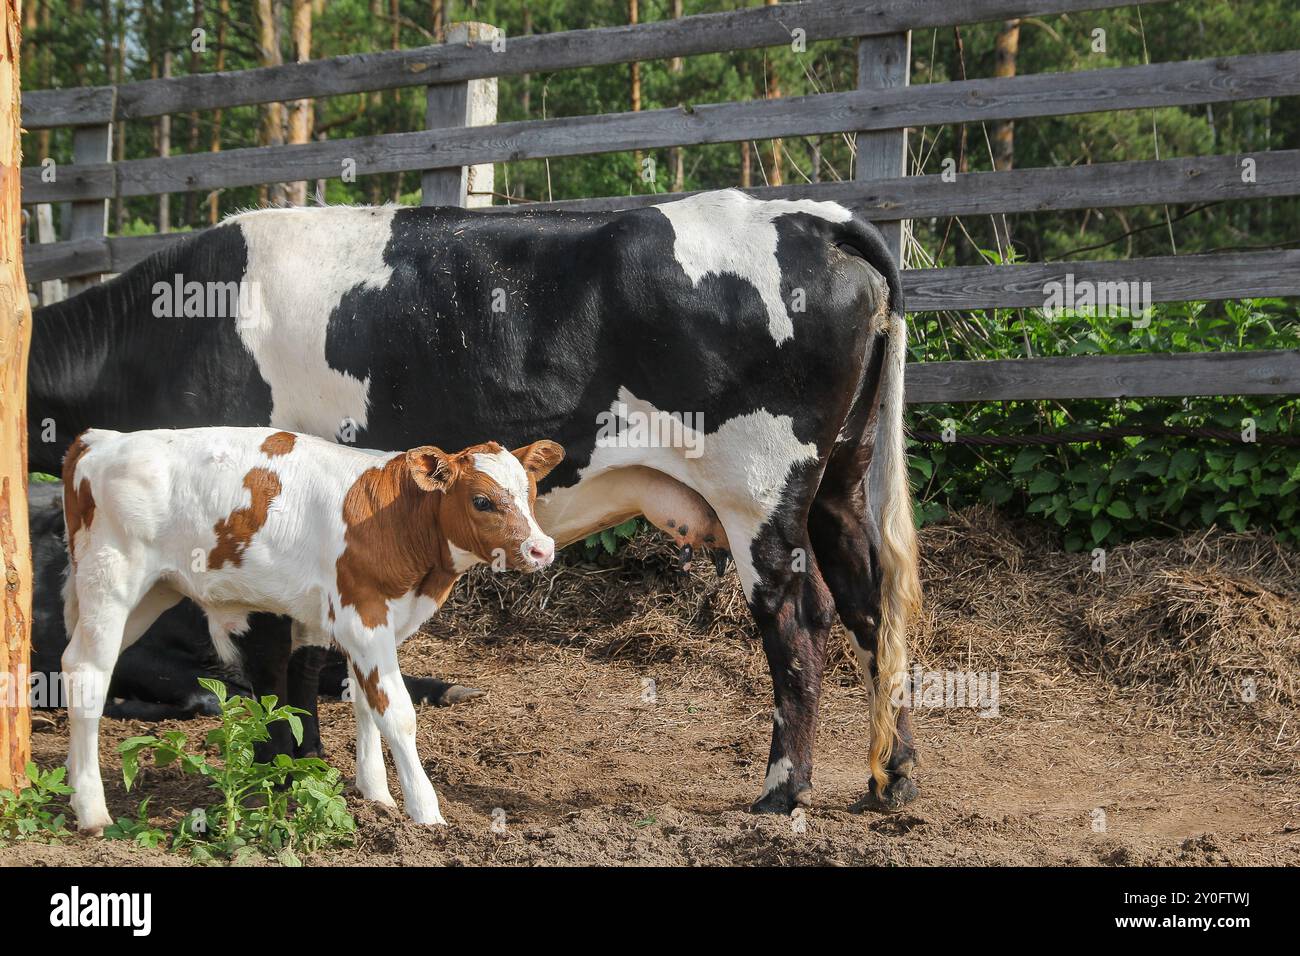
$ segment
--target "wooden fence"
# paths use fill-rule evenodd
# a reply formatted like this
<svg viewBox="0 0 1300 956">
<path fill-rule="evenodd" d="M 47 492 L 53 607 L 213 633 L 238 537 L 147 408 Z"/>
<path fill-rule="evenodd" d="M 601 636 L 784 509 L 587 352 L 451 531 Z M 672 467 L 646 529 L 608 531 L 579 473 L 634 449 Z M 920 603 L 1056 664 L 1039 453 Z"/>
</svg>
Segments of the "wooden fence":
<svg viewBox="0 0 1300 956">
<path fill-rule="evenodd" d="M 1300 149 L 1254 153 L 1254 180 L 1242 175 L 1243 156 L 1230 155 L 958 175 L 906 177 L 906 129 L 937 125 L 1211 103 L 1300 95 L 1300 51 L 909 86 L 910 30 L 1164 2 L 1164 0 L 817 0 L 637 25 L 508 38 L 503 47 L 480 40 L 236 72 L 24 94 L 23 123 L 28 130 L 72 126 L 74 162 L 48 182 L 39 168 L 22 171 L 23 202 L 71 202 L 70 239 L 26 248 L 29 281 L 119 272 L 185 234 L 106 237 L 107 199 L 335 177 L 349 160 L 358 175 L 419 170 L 428 186 L 477 164 L 831 133 L 856 133 L 857 156 L 854 181 L 752 189 L 754 195 L 840 200 L 882 224 L 898 256 L 905 221 L 916 218 L 1242 200 L 1300 195 Z M 858 38 L 858 88 L 852 92 L 478 126 L 462 125 L 469 114 L 434 105 L 463 102 L 466 83 L 502 76 L 789 44 L 798 29 L 804 39 Z M 921 363 L 909 368 L 909 402 L 1279 393 L 1300 392 L 1300 350 Z M 903 278 L 911 311 L 1043 306 L 1048 282 L 1149 283 L 1152 301 L 1300 295 L 1300 249 L 1119 260 L 906 270 Z M 111 124 L 173 113 L 408 87 L 427 87 L 430 105 L 427 130 L 313 143 L 110 162 Z M 490 207 L 494 213 L 526 208 L 619 209 L 667 200 L 663 194 Z"/>
</svg>

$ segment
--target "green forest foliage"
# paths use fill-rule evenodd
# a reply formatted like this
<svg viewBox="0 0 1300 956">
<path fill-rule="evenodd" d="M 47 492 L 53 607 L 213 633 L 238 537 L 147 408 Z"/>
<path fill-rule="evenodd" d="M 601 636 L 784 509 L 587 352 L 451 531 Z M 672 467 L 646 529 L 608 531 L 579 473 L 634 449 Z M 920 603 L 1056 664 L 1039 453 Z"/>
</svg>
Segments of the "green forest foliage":
<svg viewBox="0 0 1300 956">
<path fill-rule="evenodd" d="M 1183 0 L 1161 4 L 1023 21 L 1017 68 L 1020 74 L 1069 71 L 1300 48 L 1300 12 L 1291 0 Z M 40 22 L 26 34 L 23 69 L 25 89 L 111 83 L 118 48 L 125 50 L 124 75 L 127 82 L 157 76 L 164 51 L 171 51 L 173 75 L 214 70 L 219 38 L 218 0 L 200 0 L 207 51 L 191 56 L 194 4 L 181 0 L 33 0 Z M 1292 101 L 1264 101 L 1025 120 L 1015 123 L 1015 166 L 1037 167 L 1212 154 L 1249 153 L 1300 146 L 1300 112 Z M 1164 254 L 1295 241 L 1296 199 L 1213 206 L 1203 210 L 1146 208 L 1017 216 L 1010 231 L 1020 257 L 1041 262 L 1077 252 L 1079 259 Z M 671 61 L 650 61 L 640 67 L 643 109 L 762 98 L 772 71 L 785 97 L 854 88 L 855 44 L 847 39 L 809 44 L 802 54 L 783 48 L 686 57 L 675 73 Z M 531 200 L 668 191 L 672 186 L 670 150 L 645 151 L 656 162 L 656 182 L 643 183 L 632 153 L 519 162 L 498 167 L 497 191 Z M 432 43 L 431 3 L 426 0 L 318 0 L 312 31 L 312 58 Z M 630 66 L 620 65 L 500 79 L 500 122 L 630 110 Z M 449 21 L 472 19 L 494 23 L 507 37 L 627 23 L 627 0 L 446 0 Z M 334 139 L 423 128 L 424 90 L 416 89 L 340 96 L 316 102 L 315 127 Z M 997 22 L 913 33 L 913 84 L 992 76 Z M 987 126 L 975 123 L 964 130 L 949 128 L 915 130 L 911 139 L 912 173 L 937 173 L 947 157 L 974 171 L 991 169 Z M 852 173 L 851 137 L 836 134 L 784 140 L 785 182 L 848 178 Z M 996 246 L 987 216 L 951 228 L 947 219 L 913 224 L 926 263 L 963 264 L 981 261 L 980 250 Z M 738 184 L 741 145 L 684 147 L 684 185 L 689 190 Z M 406 172 L 327 183 L 328 202 L 367 202 L 415 198 L 419 175 Z M 226 29 L 226 70 L 258 66 L 253 0 L 230 0 Z M 172 152 L 207 149 L 214 115 L 203 112 L 172 117 Z M 258 145 L 258 107 L 223 110 L 222 149 Z M 24 146 L 29 163 L 47 154 L 70 162 L 71 131 L 58 129 L 52 135 L 28 134 Z M 125 158 L 156 156 L 155 120 L 125 123 Z M 156 218 L 156 197 L 127 199 L 121 222 L 148 223 Z M 222 213 L 257 205 L 257 187 L 223 191 Z M 173 226 L 206 224 L 204 209 L 172 199 Z M 684 0 L 686 15 L 757 5 L 724 0 Z M 756 143 L 752 182 L 761 186 L 771 162 L 771 143 Z M 671 0 L 642 0 L 642 23 L 670 16 Z M 290 59 L 287 1 L 282 14 L 282 56 Z M 1105 30 L 1105 53 L 1093 52 L 1095 30 Z"/>
<path fill-rule="evenodd" d="M 1294 449 L 1229 449 L 1179 438 L 1050 450 L 997 452 L 960 446 L 917 447 L 914 461 L 927 519 L 976 498 L 1042 514 L 1073 548 L 1209 523 L 1275 527 L 1297 541 L 1296 486 L 1300 456 Z M 1289 198 L 1178 207 L 1144 206 L 1008 216 L 1001 231 L 989 216 L 916 220 L 908 258 L 911 267 L 1134 257 L 1296 246 L 1300 200 Z M 111 83 L 119 63 L 126 81 L 155 77 L 168 50 L 174 75 L 214 70 L 222 34 L 228 71 L 259 66 L 254 0 L 231 0 L 220 30 L 222 0 L 32 0 L 36 25 L 26 32 L 23 68 L 25 89 Z M 1015 72 L 1038 74 L 1300 49 L 1300 10 L 1293 0 L 1179 0 L 1167 3 L 1023 20 Z M 1049 319 L 1033 309 L 914 317 L 914 358 L 922 360 L 1131 351 L 1296 347 L 1296 303 L 1273 301 L 1166 306 L 1144 334 L 1120 321 L 1073 315 Z M 1014 167 L 1031 168 L 1218 154 L 1258 156 L 1266 151 L 1300 148 L 1300 109 L 1289 99 L 1019 120 L 1014 125 Z M 434 43 L 434 9 L 442 5 L 447 22 L 478 19 L 501 27 L 508 37 L 628 23 L 628 0 L 315 0 L 312 58 Z M 706 55 L 640 64 L 642 109 L 763 98 L 773 78 L 783 97 L 849 90 L 855 86 L 856 44 L 849 39 L 811 43 L 804 52 L 781 48 Z M 1003 433 L 1129 422 L 1236 422 L 1255 416 L 1260 432 L 1290 432 L 1297 407 L 1295 400 L 1198 399 L 1136 402 L 1004 403 L 911 409 L 912 428 L 935 431 L 949 417 L 965 432 Z M 639 155 L 653 160 L 657 176 L 647 183 L 632 152 L 498 165 L 495 190 L 526 201 L 673 191 L 674 151 L 658 148 Z M 623 65 L 500 78 L 499 122 L 631 110 L 631 66 Z M 913 32 L 912 84 L 993 76 L 999 22 Z M 424 90 L 416 89 L 332 97 L 315 102 L 315 130 L 335 139 L 423 128 Z M 909 144 L 911 174 L 934 175 L 947 159 L 972 172 L 992 169 L 993 123 L 913 130 Z M 685 147 L 681 151 L 684 189 L 734 186 L 741 182 L 742 154 L 749 150 L 753 186 L 771 178 L 772 142 Z M 786 138 L 781 145 L 785 183 L 847 179 L 853 174 L 852 135 Z M 328 203 L 420 201 L 417 172 L 326 182 Z M 240 107 L 221 112 L 221 149 L 258 146 L 260 108 Z M 136 235 L 156 228 L 158 199 L 141 196 L 113 206 L 110 231 Z M 172 153 L 208 149 L 215 115 L 203 112 L 172 117 Z M 25 136 L 27 164 L 47 155 L 70 162 L 70 130 Z M 206 194 L 171 198 L 172 229 L 202 228 L 208 221 Z M 157 155 L 156 120 L 124 124 L 125 158 Z M 220 193 L 221 214 L 258 205 L 259 189 L 250 186 Z M 683 0 L 686 16 L 760 4 L 735 0 Z M 670 18 L 673 0 L 640 0 L 641 22 Z M 287 0 L 280 7 L 283 58 L 291 59 Z M 193 55 L 190 37 L 196 22 L 205 30 L 207 51 Z"/>
</svg>

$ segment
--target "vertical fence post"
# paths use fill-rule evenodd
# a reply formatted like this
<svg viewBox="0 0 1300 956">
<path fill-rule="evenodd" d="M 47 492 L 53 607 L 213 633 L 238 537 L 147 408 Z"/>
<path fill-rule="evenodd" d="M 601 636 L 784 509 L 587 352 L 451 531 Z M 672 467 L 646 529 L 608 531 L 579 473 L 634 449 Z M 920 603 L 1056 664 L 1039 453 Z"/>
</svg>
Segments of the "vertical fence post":
<svg viewBox="0 0 1300 956">
<path fill-rule="evenodd" d="M 41 245 L 58 241 L 53 218 L 53 207 L 49 202 L 36 205 L 36 242 Z M 65 280 L 57 278 L 40 283 L 40 305 L 46 306 L 62 300 L 66 297 Z"/>
<path fill-rule="evenodd" d="M 428 86 L 426 104 L 426 129 L 453 127 L 489 125 L 496 123 L 497 105 L 497 79 L 493 77 L 462 82 Z M 422 206 L 449 205 L 470 208 L 492 205 L 494 184 L 494 166 L 490 163 L 466 167 L 425 170 L 422 175 Z M 472 45 L 478 43 L 489 44 L 502 35 L 500 29 L 486 22 L 463 22 L 450 25 L 445 42 Z"/>
<path fill-rule="evenodd" d="M 112 161 L 112 123 L 101 125 L 75 127 L 73 135 L 73 164 L 103 163 Z M 69 233 L 70 240 L 106 237 L 109 204 L 107 199 L 99 200 L 78 201 L 71 204 Z M 68 294 L 73 295 L 100 281 L 100 275 L 73 277 L 67 283 Z"/>
<path fill-rule="evenodd" d="M 857 85 L 859 90 L 903 87 L 909 84 L 911 33 L 905 33 L 861 38 L 858 45 Z M 907 129 L 858 132 L 856 139 L 855 181 L 896 178 L 907 174 Z M 910 223 L 904 221 L 876 222 L 901 268 L 905 246 L 905 235 Z"/>
</svg>

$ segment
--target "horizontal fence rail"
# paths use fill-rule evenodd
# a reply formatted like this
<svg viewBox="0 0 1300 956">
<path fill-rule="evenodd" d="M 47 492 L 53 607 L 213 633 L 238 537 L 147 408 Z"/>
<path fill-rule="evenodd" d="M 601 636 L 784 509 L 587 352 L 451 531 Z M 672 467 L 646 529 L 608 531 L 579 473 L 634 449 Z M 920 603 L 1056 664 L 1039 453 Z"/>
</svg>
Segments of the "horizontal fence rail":
<svg viewBox="0 0 1300 956">
<path fill-rule="evenodd" d="M 41 169 L 23 169 L 23 202 L 32 203 L 147 195 L 339 176 L 345 161 L 353 161 L 358 175 L 769 138 L 1047 116 L 1300 95 L 1300 50 L 1275 53 L 1075 72 L 961 81 L 886 90 L 820 94 L 798 97 L 389 134 L 300 145 L 266 147 L 61 167 L 54 182 L 43 182 Z"/>
<path fill-rule="evenodd" d="M 912 404 L 1006 400 L 1091 399 L 1300 393 L 1300 350 L 1256 351 L 1123 355 L 908 363 L 906 373 L 905 400 Z"/>
<path fill-rule="evenodd" d="M 1076 285 L 1086 282 L 1094 286 L 1137 283 L 1145 287 L 1148 282 L 1151 302 L 1210 300 L 1300 295 L 1300 250 L 1274 250 L 1095 261 L 1079 261 L 907 270 L 902 273 L 909 311 L 969 310 L 987 308 L 1044 307 L 1046 296 L 1045 285 L 1073 276 Z"/>
<path fill-rule="evenodd" d="M 35 91 L 23 95 L 22 123 L 29 130 L 63 126 L 90 125 L 176 113 L 514 75 L 758 48 L 790 44 L 793 29 L 803 29 L 806 41 L 881 35 L 1012 17 L 1039 16 L 1153 4 L 1168 0 L 951 0 L 941 3 L 918 3 L 914 0 L 814 0 L 753 9 L 696 15 L 668 21 L 508 38 L 500 53 L 489 44 L 429 46 L 413 49 L 341 56 L 307 63 L 137 82 L 121 86 Z"/>
<path fill-rule="evenodd" d="M 1013 213 L 1244 200 L 1300 195 L 1300 149 L 1250 154 L 1256 164 L 1254 182 L 1244 182 L 1241 173 L 1244 156 L 1216 156 L 962 174 L 947 183 L 938 174 L 880 180 L 753 188 L 745 191 L 760 198 L 837 200 L 871 219 L 907 219 L 1001 213 Z M 27 274 L 33 282 L 85 273 L 119 272 L 189 234 L 167 234 L 60 242 L 26 247 Z M 581 212 L 603 212 L 642 207 L 692 195 L 687 193 L 578 199 L 485 208 L 498 215 L 548 209 Z"/>
</svg>

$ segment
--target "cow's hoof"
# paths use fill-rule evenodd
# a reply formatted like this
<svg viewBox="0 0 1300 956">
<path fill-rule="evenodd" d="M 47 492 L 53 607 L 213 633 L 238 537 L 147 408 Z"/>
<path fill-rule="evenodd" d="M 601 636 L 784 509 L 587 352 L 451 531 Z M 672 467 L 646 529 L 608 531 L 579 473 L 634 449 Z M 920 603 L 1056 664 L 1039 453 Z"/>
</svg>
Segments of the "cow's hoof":
<svg viewBox="0 0 1300 956">
<path fill-rule="evenodd" d="M 867 794 L 849 807 L 849 812 L 858 813 L 868 811 L 887 813 L 894 813 L 899 811 L 919 795 L 919 787 L 911 777 L 893 776 L 882 794 L 878 793 L 877 783 L 873 777 L 870 781 Z"/>
<path fill-rule="evenodd" d="M 454 684 L 449 686 L 434 702 L 436 706 L 445 707 L 473 699 L 486 696 L 487 692 L 480 689 L 463 685 Z"/>
<path fill-rule="evenodd" d="M 763 796 L 751 805 L 750 812 L 757 814 L 780 814 L 789 815 L 798 807 L 810 807 L 812 802 L 812 788 L 808 786 L 793 794 L 787 789 L 779 788 Z"/>
</svg>

